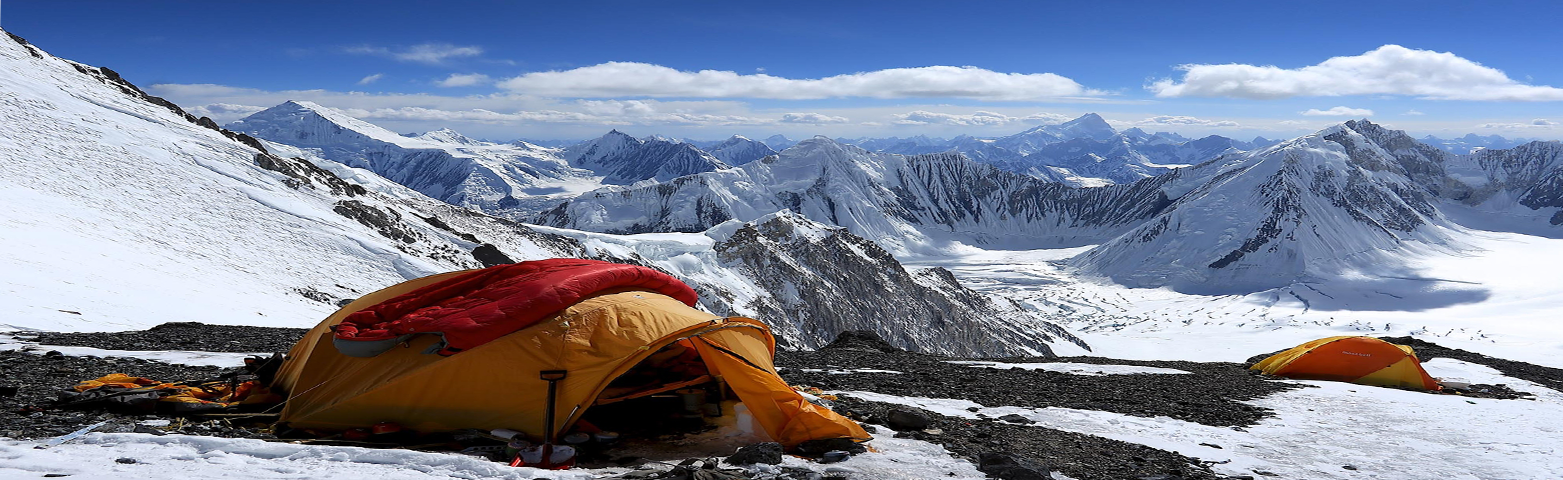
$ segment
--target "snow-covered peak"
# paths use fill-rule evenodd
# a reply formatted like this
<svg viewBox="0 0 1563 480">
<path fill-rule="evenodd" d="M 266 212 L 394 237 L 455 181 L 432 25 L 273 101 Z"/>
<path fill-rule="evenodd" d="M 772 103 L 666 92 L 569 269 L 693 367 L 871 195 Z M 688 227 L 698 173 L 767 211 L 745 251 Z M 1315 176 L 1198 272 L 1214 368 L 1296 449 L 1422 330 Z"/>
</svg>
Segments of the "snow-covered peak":
<svg viewBox="0 0 1563 480">
<path fill-rule="evenodd" d="M 415 137 L 421 139 L 433 142 L 446 143 L 465 145 L 481 145 L 486 143 L 469 138 L 449 128 L 442 128 L 437 130 L 424 133 Z"/>
<path fill-rule="evenodd" d="M 426 147 L 428 142 L 415 138 L 409 138 L 347 114 L 341 111 L 306 101 L 291 100 L 225 125 L 231 130 L 244 132 L 257 137 L 297 146 L 313 148 L 343 145 L 361 145 L 371 141 L 409 147 Z"/>
<path fill-rule="evenodd" d="M 1084 137 L 1100 141 L 1106 141 L 1119 133 L 1100 116 L 1094 113 L 1088 113 L 1062 124 L 1045 128 L 1048 131 L 1067 139 Z"/>
<path fill-rule="evenodd" d="M 1367 122 L 1351 121 L 1265 149 L 1233 155 L 1179 172 L 1163 189 L 1175 201 L 1166 211 L 1137 228 L 1074 259 L 1075 265 L 1133 287 L 1171 287 L 1179 291 L 1205 293 L 1250 292 L 1366 271 L 1384 275 L 1408 275 L 1391 259 L 1411 242 L 1430 249 L 1452 249 L 1460 245 L 1451 223 L 1437 211 L 1423 178 L 1441 167 L 1437 156 L 1425 153 L 1437 150 L 1405 140 L 1403 132 L 1389 131 Z"/>
<path fill-rule="evenodd" d="M 735 135 L 707 149 L 710 154 L 730 165 L 741 165 L 778 153 L 774 149 L 761 142 L 755 141 L 739 135 Z"/>
<path fill-rule="evenodd" d="M 662 181 L 686 175 L 728 168 L 728 164 L 688 143 L 665 139 L 655 136 L 637 139 L 614 129 L 599 138 L 569 147 L 563 151 L 563 156 L 576 166 L 594 171 L 603 176 L 602 182 L 606 184 L 627 185 L 646 180 Z"/>
<path fill-rule="evenodd" d="M 779 151 L 790 147 L 798 142 L 780 134 L 776 134 L 766 138 L 763 142 L 764 143 L 771 148 Z"/>
</svg>

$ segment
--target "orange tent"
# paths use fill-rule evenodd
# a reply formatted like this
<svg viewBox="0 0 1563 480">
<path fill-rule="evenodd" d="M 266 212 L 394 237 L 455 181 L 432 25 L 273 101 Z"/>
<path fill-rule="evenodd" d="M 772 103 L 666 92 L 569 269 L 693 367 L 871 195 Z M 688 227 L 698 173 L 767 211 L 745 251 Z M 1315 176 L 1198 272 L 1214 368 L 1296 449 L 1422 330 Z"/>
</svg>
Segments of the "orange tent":
<svg viewBox="0 0 1563 480">
<path fill-rule="evenodd" d="M 1273 375 L 1299 379 L 1326 380 L 1372 385 L 1440 390 L 1438 383 L 1428 375 L 1409 346 L 1392 344 L 1375 338 L 1356 336 L 1337 336 L 1311 341 L 1271 356 L 1249 368 Z"/>
<path fill-rule="evenodd" d="M 346 356 L 334 346 L 332 327 L 352 314 L 416 290 L 474 272 L 468 270 L 415 279 L 364 296 L 322 321 L 291 349 L 272 386 L 288 395 L 280 420 L 297 428 L 338 430 L 367 427 L 380 422 L 395 422 L 414 431 L 435 432 L 468 428 L 521 430 L 536 440 L 568 430 L 593 406 L 601 403 L 611 382 L 670 345 L 693 346 L 710 377 L 719 378 L 742 401 L 768 436 L 789 447 L 808 440 L 837 438 L 870 439 L 859 424 L 806 400 L 777 375 L 773 363 L 775 340 L 768 328 L 757 320 L 735 317 L 725 318 L 700 311 L 670 296 L 643 289 L 623 288 L 594 293 L 537 323 L 453 355 L 432 354 L 441 338 L 432 334 L 412 337 L 397 347 L 371 357 Z M 547 383 L 539 374 L 563 369 L 568 375 L 558 383 L 555 424 L 544 426 Z"/>
</svg>

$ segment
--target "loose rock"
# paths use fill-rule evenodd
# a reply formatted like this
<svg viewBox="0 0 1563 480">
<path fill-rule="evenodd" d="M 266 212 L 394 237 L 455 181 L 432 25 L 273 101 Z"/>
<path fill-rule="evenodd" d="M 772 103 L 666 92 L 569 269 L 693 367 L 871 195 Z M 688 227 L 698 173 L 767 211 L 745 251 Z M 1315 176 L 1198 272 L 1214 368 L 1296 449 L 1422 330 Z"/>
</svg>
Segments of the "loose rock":
<svg viewBox="0 0 1563 480">
<path fill-rule="evenodd" d="M 734 465 L 768 464 L 773 465 L 781 464 L 783 457 L 783 450 L 782 445 L 773 441 L 741 447 L 736 453 L 726 458 L 726 463 Z"/>
</svg>

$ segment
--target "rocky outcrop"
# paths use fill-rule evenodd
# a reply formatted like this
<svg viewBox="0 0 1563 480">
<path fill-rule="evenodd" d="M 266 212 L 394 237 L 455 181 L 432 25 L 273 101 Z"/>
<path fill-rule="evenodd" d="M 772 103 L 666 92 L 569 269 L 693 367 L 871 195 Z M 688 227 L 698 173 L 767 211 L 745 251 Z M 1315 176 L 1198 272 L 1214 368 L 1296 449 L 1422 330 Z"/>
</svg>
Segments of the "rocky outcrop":
<svg viewBox="0 0 1563 480">
<path fill-rule="evenodd" d="M 743 306 L 770 320 L 774 330 L 796 348 L 820 348 L 846 330 L 870 331 L 892 345 L 906 350 L 966 356 L 1011 354 L 1021 352 L 1050 355 L 1049 342 L 1064 341 L 1085 344 L 1056 325 L 1042 321 L 1011 305 L 1001 304 L 952 282 L 953 277 L 937 274 L 926 276 L 907 271 L 894 257 L 874 243 L 839 228 L 833 228 L 790 215 L 778 215 L 763 221 L 744 225 L 714 246 L 720 260 L 753 279 L 770 295 Z"/>
</svg>

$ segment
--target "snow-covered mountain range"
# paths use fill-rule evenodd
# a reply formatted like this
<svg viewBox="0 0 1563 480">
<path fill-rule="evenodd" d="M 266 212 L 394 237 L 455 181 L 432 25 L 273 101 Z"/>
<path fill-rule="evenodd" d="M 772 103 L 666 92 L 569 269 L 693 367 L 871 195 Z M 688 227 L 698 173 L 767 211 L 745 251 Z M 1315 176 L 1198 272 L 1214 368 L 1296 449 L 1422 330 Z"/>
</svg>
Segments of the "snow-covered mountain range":
<svg viewBox="0 0 1563 480">
<path fill-rule="evenodd" d="M 968 290 L 937 269 L 904 269 L 895 259 L 848 232 L 790 215 L 730 223 L 706 233 L 617 236 L 520 224 L 436 200 L 362 167 L 404 171 L 391 155 L 361 156 L 357 167 L 324 159 L 280 156 L 307 151 L 353 155 L 344 145 L 356 140 L 380 152 L 423 150 L 400 159 L 417 164 L 432 156 L 470 166 L 493 157 L 462 156 L 455 146 L 507 149 L 440 130 L 414 138 L 382 135 L 370 126 L 339 130 L 333 126 L 353 122 L 303 103 L 288 103 L 260 118 L 289 118 L 320 126 L 303 140 L 319 140 L 315 148 L 265 143 L 188 114 L 174 104 L 147 95 L 109 70 L 58 59 L 20 40 L 0 39 L 0 195 L 10 207 L 0 217 L 10 227 L 0 232 L 0 278 L 9 300 L 0 315 L 7 327 L 82 330 L 137 328 L 175 320 L 307 327 L 344 301 L 412 277 L 514 261 L 565 256 L 644 264 L 673 273 L 701 292 L 702 307 L 715 313 L 751 316 L 770 322 L 781 341 L 797 348 L 819 347 L 844 329 L 870 329 L 915 350 L 970 355 L 1045 353 L 1053 346 L 1081 352 L 1083 342 L 1011 304 Z M 860 298 L 909 306 L 894 312 L 863 307 Z M 256 132 L 275 132 L 268 123 L 245 121 Z M 866 282 L 852 277 L 870 272 L 881 277 Z M 789 276 L 779 277 L 776 265 L 789 265 Z"/>
<path fill-rule="evenodd" d="M 956 242 L 1002 248 L 1070 247 L 1099 242 L 1115 235 L 1159 211 L 1167 202 L 1152 182 L 1093 189 L 1080 189 L 1000 170 L 953 153 L 908 156 L 870 152 L 820 136 L 806 140 L 773 156 L 735 168 L 682 177 L 668 182 L 630 187 L 610 187 L 584 194 L 537 217 L 539 224 L 612 233 L 677 232 L 702 231 L 731 220 L 750 221 L 779 210 L 789 210 L 817 222 L 840 226 L 897 254 L 939 252 Z"/>
<path fill-rule="evenodd" d="M 502 216 L 521 217 L 552 205 L 561 199 L 601 186 L 593 171 L 572 166 L 557 150 L 524 143 L 499 144 L 472 140 L 452 130 L 444 129 L 413 136 L 403 136 L 335 110 L 309 102 L 289 101 L 231 123 L 226 128 L 265 140 L 304 149 L 308 154 L 357 168 L 363 168 L 436 199 Z"/>
<path fill-rule="evenodd" d="M 1518 138 L 1511 139 L 1498 135 L 1489 135 L 1483 136 L 1472 133 L 1460 137 L 1450 138 L 1441 138 L 1430 135 L 1425 136 L 1418 141 L 1456 154 L 1468 154 L 1484 149 L 1502 149 L 1511 148 L 1535 141 L 1534 139 Z"/>
<path fill-rule="evenodd" d="M 1369 271 L 1394 276 L 1398 263 L 1389 257 L 1416 249 L 1460 251 L 1463 226 L 1442 210 L 1481 211 L 1486 215 L 1456 213 L 1462 218 L 1482 217 L 1487 229 L 1559 234 L 1557 142 L 1538 142 L 1507 150 L 1485 150 L 1473 156 L 1457 156 L 1366 121 L 1352 121 L 1303 137 L 1251 151 L 1236 150 L 1229 141 L 1216 142 L 1210 161 L 1122 185 L 1079 189 L 1001 170 L 952 154 L 901 155 L 871 152 L 822 137 L 804 141 L 774 157 L 733 169 L 685 177 L 658 184 L 605 189 L 585 194 L 539 216 L 538 223 L 607 232 L 700 231 L 729 220 L 747 221 L 783 208 L 818 222 L 841 226 L 898 254 L 940 254 L 963 245 L 1015 249 L 1054 248 L 1101 244 L 1070 262 L 1083 272 L 1134 287 L 1169 287 L 1191 293 L 1245 293 L 1293 284 L 1316 282 Z M 1084 138 L 1039 147 L 1039 151 L 1076 141 L 1095 141 Z M 1496 217 L 1521 219 L 1490 225 Z"/>
<path fill-rule="evenodd" d="M 1135 127 L 1119 132 L 1097 114 L 1091 113 L 1057 125 L 1043 125 L 1012 135 L 990 139 L 962 136 L 949 140 L 919 136 L 908 138 L 837 140 L 859 146 L 870 151 L 908 155 L 947 152 L 959 152 L 976 161 L 1044 180 L 1079 186 L 1097 186 L 1130 182 L 1168 172 L 1175 168 L 1201 162 L 1223 154 L 1269 146 L 1274 142 L 1260 137 L 1249 143 L 1218 136 L 1191 140 L 1170 132 L 1147 133 Z"/>
</svg>

